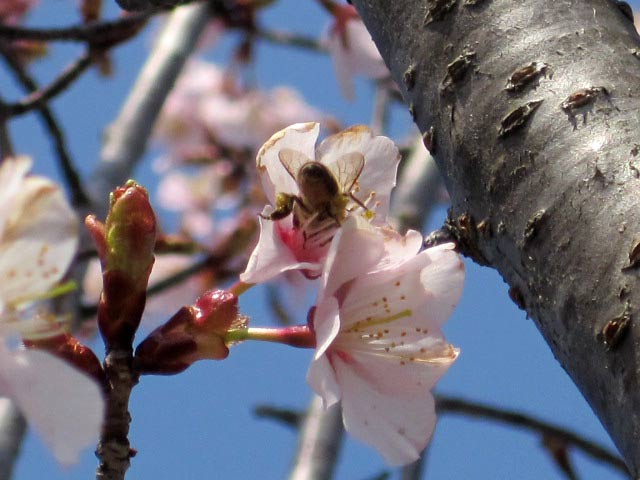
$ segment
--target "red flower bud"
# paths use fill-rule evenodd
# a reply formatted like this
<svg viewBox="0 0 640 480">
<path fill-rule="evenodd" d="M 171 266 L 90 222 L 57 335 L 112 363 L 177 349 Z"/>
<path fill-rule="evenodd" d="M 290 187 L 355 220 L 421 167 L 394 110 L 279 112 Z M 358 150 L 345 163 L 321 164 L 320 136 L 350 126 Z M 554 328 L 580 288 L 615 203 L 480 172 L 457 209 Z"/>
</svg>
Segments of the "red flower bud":
<svg viewBox="0 0 640 480">
<path fill-rule="evenodd" d="M 110 201 L 110 210 L 104 225 L 91 216 L 85 222 L 94 240 L 101 262 L 103 274 L 103 289 L 98 308 L 98 326 L 108 349 L 115 347 L 130 348 L 144 309 L 148 279 L 154 260 L 153 253 L 156 235 L 156 218 L 149 202 L 147 190 L 130 180 L 124 187 L 119 187 L 112 193 Z"/>
<path fill-rule="evenodd" d="M 136 348 L 135 363 L 141 374 L 175 374 L 184 370 L 197 360 L 207 359 L 218 360 L 227 358 L 229 351 L 224 339 L 231 326 L 239 320 L 237 297 L 232 293 L 220 290 L 204 293 L 194 305 L 182 307 L 167 323 L 157 328 Z"/>
</svg>

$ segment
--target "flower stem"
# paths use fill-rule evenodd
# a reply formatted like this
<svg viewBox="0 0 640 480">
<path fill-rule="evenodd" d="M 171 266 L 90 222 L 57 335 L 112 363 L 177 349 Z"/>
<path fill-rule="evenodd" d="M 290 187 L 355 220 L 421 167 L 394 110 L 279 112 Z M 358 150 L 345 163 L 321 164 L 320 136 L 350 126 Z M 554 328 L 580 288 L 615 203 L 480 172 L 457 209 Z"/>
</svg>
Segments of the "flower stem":
<svg viewBox="0 0 640 480">
<path fill-rule="evenodd" d="M 239 297 L 242 294 L 247 291 L 255 285 L 255 284 L 238 281 L 228 289 L 228 291 Z"/>
<path fill-rule="evenodd" d="M 252 340 L 279 343 L 301 348 L 315 348 L 316 345 L 315 334 L 305 325 L 294 326 L 281 328 L 249 328 L 229 330 L 225 336 L 225 343 L 228 344 L 248 340 Z"/>
</svg>

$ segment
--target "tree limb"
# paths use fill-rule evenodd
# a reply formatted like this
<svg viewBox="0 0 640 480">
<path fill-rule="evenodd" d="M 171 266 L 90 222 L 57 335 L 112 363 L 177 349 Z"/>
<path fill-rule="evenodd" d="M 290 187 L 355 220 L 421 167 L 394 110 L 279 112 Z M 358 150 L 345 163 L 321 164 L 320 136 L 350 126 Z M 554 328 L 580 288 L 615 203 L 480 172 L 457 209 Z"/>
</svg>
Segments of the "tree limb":
<svg viewBox="0 0 640 480">
<path fill-rule="evenodd" d="M 512 298 L 530 314 L 555 354 L 608 430 L 634 476 L 640 475 L 640 358 L 639 289 L 640 237 L 639 181 L 640 81 L 639 37 L 627 15 L 611 0 L 438 0 L 420 1 L 353 0 L 372 34 L 422 132 L 433 128 L 437 161 L 451 195 L 450 227 L 467 255 L 498 270 L 511 287 Z"/>
</svg>

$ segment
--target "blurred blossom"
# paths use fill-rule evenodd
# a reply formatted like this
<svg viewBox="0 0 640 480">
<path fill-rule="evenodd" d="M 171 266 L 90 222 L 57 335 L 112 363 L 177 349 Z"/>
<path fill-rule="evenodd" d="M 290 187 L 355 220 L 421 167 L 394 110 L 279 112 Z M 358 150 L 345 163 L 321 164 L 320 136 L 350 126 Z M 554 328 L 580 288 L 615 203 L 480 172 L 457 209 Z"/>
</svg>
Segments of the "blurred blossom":
<svg viewBox="0 0 640 480">
<path fill-rule="evenodd" d="M 34 8 L 38 4 L 38 0 L 2 0 L 0 3 L 0 23 L 9 24 L 15 24 L 20 22 L 30 9 Z"/>
<path fill-rule="evenodd" d="M 226 95 L 210 96 L 204 99 L 200 104 L 200 116 L 210 132 L 222 145 L 235 149 L 241 149 L 246 148 L 255 151 L 275 132 L 295 122 L 321 119 L 324 115 L 304 102 L 301 96 L 293 89 L 286 87 L 278 87 L 269 91 L 255 90 L 249 90 L 235 97 Z"/>
<path fill-rule="evenodd" d="M 43 177 L 27 175 L 32 162 L 26 157 L 6 158 L 0 166 L 0 277 L 0 394 L 13 400 L 38 432 L 60 462 L 66 465 L 76 462 L 81 449 L 95 444 L 99 436 L 104 406 L 100 389 L 94 381 L 67 363 L 41 351 L 27 351 L 9 348 L 12 337 L 40 338 L 61 333 L 61 322 L 46 312 L 45 307 L 37 301 L 47 295 L 65 274 L 76 251 L 78 240 L 78 227 L 76 217 L 58 185 Z"/>
<path fill-rule="evenodd" d="M 434 400 L 430 390 L 458 356 L 459 351 L 444 340 L 441 328 L 460 299 L 464 278 L 464 266 L 452 243 L 421 251 L 422 237 L 417 231 L 409 231 L 404 238 L 394 231 L 373 227 L 361 218 L 349 218 L 335 237 L 329 251 L 318 298 L 311 322 L 316 335 L 317 350 L 308 375 L 309 384 L 322 397 L 326 408 L 341 400 L 345 428 L 350 434 L 376 448 L 390 465 L 406 464 L 416 460 L 432 436 L 436 419 Z"/>
<path fill-rule="evenodd" d="M 354 80 L 355 75 L 362 75 L 367 78 L 376 80 L 388 77 L 390 74 L 377 48 L 365 26 L 353 6 L 349 5 L 336 7 L 333 22 L 329 27 L 322 41 L 328 48 L 333 61 L 336 74 L 342 93 L 346 99 L 351 100 L 355 99 Z"/>
<path fill-rule="evenodd" d="M 216 65 L 198 60 L 193 60 L 187 64 L 162 110 L 156 129 L 157 136 L 165 141 L 173 152 L 183 156 L 193 158 L 210 153 L 213 158 L 223 149 L 239 150 L 246 149 L 256 151 L 272 133 L 292 123 L 327 117 L 306 103 L 296 91 L 286 86 L 267 91 L 243 88 L 230 72 L 224 72 Z"/>
<path fill-rule="evenodd" d="M 154 328 L 164 322 L 184 305 L 190 304 L 207 288 L 202 274 L 194 274 L 185 279 L 180 281 L 156 294 L 147 296 L 145 308 L 141 322 L 147 329 Z M 185 270 L 194 263 L 194 258 L 188 255 L 176 254 L 165 254 L 156 256 L 149 280 L 149 287 L 153 287 L 157 283 Z M 87 304 L 97 304 L 102 290 L 102 275 L 99 261 L 95 259 L 88 263 L 83 283 L 83 301 Z"/>
<path fill-rule="evenodd" d="M 300 270 L 310 279 L 319 276 L 331 239 L 343 220 L 350 215 L 360 215 L 376 224 L 385 224 L 389 206 L 390 193 L 395 184 L 399 153 L 394 143 L 388 137 L 376 136 L 366 126 L 356 126 L 326 138 L 319 146 L 315 146 L 319 131 L 319 123 L 294 124 L 273 135 L 261 148 L 257 157 L 257 167 L 265 193 L 271 205 L 263 210 L 260 222 L 260 239 L 241 278 L 246 283 L 264 282 L 285 271 Z M 301 179 L 300 171 L 309 166 L 319 169 L 325 173 L 320 185 L 316 185 L 315 172 Z M 288 203 L 293 210 L 285 216 L 279 214 L 280 209 Z M 301 192 L 300 181 L 310 184 L 309 193 Z M 312 205 L 320 197 L 319 207 L 314 211 Z"/>
</svg>

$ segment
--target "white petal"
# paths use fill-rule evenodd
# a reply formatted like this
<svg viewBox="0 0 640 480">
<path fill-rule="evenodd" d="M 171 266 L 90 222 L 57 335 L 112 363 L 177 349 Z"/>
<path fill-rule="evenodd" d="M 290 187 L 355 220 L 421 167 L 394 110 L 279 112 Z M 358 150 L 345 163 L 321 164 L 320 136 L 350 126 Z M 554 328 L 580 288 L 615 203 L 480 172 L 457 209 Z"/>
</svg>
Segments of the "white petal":
<svg viewBox="0 0 640 480">
<path fill-rule="evenodd" d="M 334 340 L 340 330 L 340 323 L 338 303 L 335 297 L 329 297 L 318 303 L 315 310 L 313 320 L 313 326 L 316 338 L 316 352 L 314 358 L 319 359 L 324 353 Z"/>
<path fill-rule="evenodd" d="M 355 97 L 353 78 L 357 73 L 372 79 L 377 79 L 390 75 L 376 46 L 362 21 L 358 19 L 347 21 L 346 28 L 347 49 L 345 47 L 342 36 L 337 33 L 336 29 L 330 28 L 324 37 L 323 43 L 326 45 L 333 60 L 336 76 L 342 92 L 346 99 L 351 101 Z"/>
<path fill-rule="evenodd" d="M 41 177 L 28 177 L 23 183 L 13 201 L 13 210 L 6 223 L 0 238 L 0 299 L 9 302 L 44 293 L 52 287 L 64 275 L 75 252 L 78 240 L 78 226 L 75 214 L 67 202 L 61 190 L 52 182 Z"/>
<path fill-rule="evenodd" d="M 355 72 L 351 67 L 351 59 L 348 51 L 343 48 L 341 36 L 336 33 L 331 33 L 323 43 L 327 46 L 334 65 L 337 80 L 342 94 L 349 102 L 355 99 L 354 77 Z"/>
<path fill-rule="evenodd" d="M 420 394 L 405 395 L 395 394 L 383 394 L 372 388 L 370 384 L 353 370 L 348 362 L 334 356 L 332 360 L 342 392 L 342 401 L 343 417 L 346 430 L 358 439 L 375 447 L 390 465 L 403 465 L 416 460 L 429 442 L 435 426 L 436 417 L 433 397 L 426 389 Z"/>
<path fill-rule="evenodd" d="M 439 330 L 442 325 L 451 315 L 461 296 L 464 280 L 464 266 L 459 256 L 453 249 L 453 243 L 422 251 L 419 255 L 410 255 L 410 249 L 405 250 L 409 256 L 407 260 L 358 278 L 349 287 L 341 306 L 342 329 L 345 330 L 356 324 L 372 324 L 376 329 L 393 324 L 408 329 L 421 328 L 423 332 Z"/>
<path fill-rule="evenodd" d="M 2 342 L 0 348 L 0 384 L 3 393 L 16 403 L 27 419 L 30 425 L 34 427 L 52 450 L 58 461 L 64 465 L 69 465 L 77 462 L 80 451 L 91 446 L 95 447 L 100 433 L 104 409 L 104 401 L 98 385 L 88 377 L 59 359 L 41 351 L 26 351 L 10 352 Z"/>
<path fill-rule="evenodd" d="M 264 190 L 271 204 L 275 206 L 277 193 L 283 193 L 298 194 L 298 188 L 295 181 L 282 165 L 279 158 L 280 149 L 286 148 L 300 152 L 311 160 L 315 160 L 315 145 L 319 132 L 319 124 L 312 122 L 292 125 L 276 133 L 260 148 L 256 160 L 258 170 Z"/>
<path fill-rule="evenodd" d="M 359 217 L 350 217 L 345 221 L 332 240 L 326 259 L 319 298 L 327 296 L 333 296 L 337 289 L 346 282 L 363 274 L 376 264 L 384 252 L 384 240 L 377 230 L 373 229 L 368 222 Z"/>
<path fill-rule="evenodd" d="M 259 283 L 267 281 L 281 273 L 290 270 L 305 270 L 319 274 L 320 269 L 322 268 L 320 264 L 313 262 L 302 262 L 297 260 L 294 254 L 283 242 L 277 232 L 277 222 L 262 218 L 260 218 L 260 235 L 258 243 L 252 253 L 245 270 L 240 276 L 241 281 L 247 283 Z M 263 212 L 263 215 L 268 215 L 274 210 L 270 207 L 266 207 Z"/>
<path fill-rule="evenodd" d="M 390 395 L 420 395 L 424 392 L 431 390 L 457 358 L 459 350 L 446 343 L 440 334 L 428 335 L 414 335 L 400 336 L 401 330 L 392 327 L 386 337 L 372 344 L 359 346 L 346 350 L 348 343 L 344 341 L 343 334 L 339 334 L 339 341 L 331 347 L 331 352 L 342 351 L 343 357 L 351 359 L 349 365 L 352 371 L 369 384 L 370 388 L 381 394 Z"/>
<path fill-rule="evenodd" d="M 26 175 L 31 167 L 32 163 L 30 158 L 24 156 L 7 158 L 0 165 L 0 184 L 2 187 L 0 190 L 0 234 L 4 229 L 7 222 L 13 211 L 13 202 Z"/>
<path fill-rule="evenodd" d="M 376 212 L 376 222 L 383 223 L 386 218 L 389 208 L 390 191 L 395 187 L 397 170 L 400 158 L 398 149 L 392 140 L 383 136 L 373 136 L 373 132 L 367 127 L 360 125 L 348 129 L 326 138 L 318 148 L 317 155 L 323 163 L 330 167 L 340 158 L 347 154 L 354 152 L 360 152 L 365 158 L 365 165 L 357 183 L 359 190 L 353 194 L 361 201 L 365 203 Z M 371 194 L 376 195 L 369 200 Z"/>
<path fill-rule="evenodd" d="M 440 326 L 450 317 L 462 294 L 465 275 L 464 263 L 460 257 L 454 250 L 454 245 L 450 243 L 427 249 L 419 254 L 429 257 L 430 263 L 421 271 L 421 279 L 424 287 L 430 295 L 428 300 L 424 307 L 429 314 L 430 322 Z"/>
<path fill-rule="evenodd" d="M 340 387 L 337 382 L 334 371 L 327 357 L 323 355 L 319 358 L 312 361 L 307 376 L 307 380 L 312 388 L 323 400 L 323 406 L 326 409 L 339 401 L 341 396 Z"/>
</svg>

